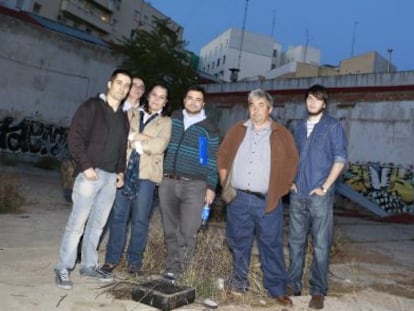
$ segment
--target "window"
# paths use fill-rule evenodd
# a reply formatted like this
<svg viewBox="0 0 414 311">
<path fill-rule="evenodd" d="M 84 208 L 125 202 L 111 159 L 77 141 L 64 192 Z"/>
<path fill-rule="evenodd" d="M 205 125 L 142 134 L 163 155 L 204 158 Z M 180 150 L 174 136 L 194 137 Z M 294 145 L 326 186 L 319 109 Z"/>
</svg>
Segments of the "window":
<svg viewBox="0 0 414 311">
<path fill-rule="evenodd" d="M 41 9 L 42 5 L 36 2 L 35 2 L 33 6 L 33 13 L 40 14 Z"/>
<path fill-rule="evenodd" d="M 273 57 L 277 57 L 277 51 L 275 48 L 273 51 Z"/>
<path fill-rule="evenodd" d="M 226 60 L 226 55 L 223 55 L 222 65 L 224 65 Z"/>
<path fill-rule="evenodd" d="M 217 61 L 217 67 L 220 66 L 220 58 L 218 58 Z"/>
<path fill-rule="evenodd" d="M 134 22 L 139 23 L 140 21 L 140 12 L 139 10 L 136 10 L 135 9 L 134 14 L 133 18 Z"/>
</svg>

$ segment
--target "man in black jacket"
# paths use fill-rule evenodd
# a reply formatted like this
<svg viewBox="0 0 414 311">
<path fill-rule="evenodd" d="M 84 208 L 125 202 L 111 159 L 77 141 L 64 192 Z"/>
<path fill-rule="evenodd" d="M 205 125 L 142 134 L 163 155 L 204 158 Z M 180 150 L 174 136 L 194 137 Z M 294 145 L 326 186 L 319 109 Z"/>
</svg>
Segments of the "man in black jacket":
<svg viewBox="0 0 414 311">
<path fill-rule="evenodd" d="M 132 82 L 131 74 L 125 70 L 117 69 L 112 74 L 107 84 L 108 90 L 106 94 L 100 94 L 96 97 L 89 99 L 80 106 L 73 117 L 68 137 L 68 144 L 70 152 L 76 162 L 80 172 L 77 176 L 74 184 L 72 196 L 73 204 L 72 212 L 66 225 L 60 249 L 59 263 L 54 268 L 56 276 L 55 281 L 57 286 L 64 289 L 71 289 L 70 271 L 75 267 L 78 244 L 83 234 L 81 263 L 79 271 L 81 276 L 102 281 L 112 281 L 112 276 L 102 271 L 98 265 L 98 257 L 97 246 L 113 204 L 117 187 L 123 187 L 128 133 L 129 125 L 127 116 L 121 109 L 120 105 L 128 93 Z"/>
</svg>

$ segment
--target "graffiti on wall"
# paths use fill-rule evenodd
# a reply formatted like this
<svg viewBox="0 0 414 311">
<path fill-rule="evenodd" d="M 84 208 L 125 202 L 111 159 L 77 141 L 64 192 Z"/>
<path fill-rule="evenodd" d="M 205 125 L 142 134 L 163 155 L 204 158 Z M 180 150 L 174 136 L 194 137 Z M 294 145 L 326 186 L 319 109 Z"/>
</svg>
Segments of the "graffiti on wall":
<svg viewBox="0 0 414 311">
<path fill-rule="evenodd" d="M 15 153 L 22 153 L 43 156 L 48 156 L 60 159 L 65 158 L 68 153 L 68 149 L 66 141 L 68 132 L 68 128 L 49 123 L 47 123 L 31 118 L 25 118 L 20 121 L 16 121 L 13 117 L 7 116 L 0 121 L 0 150 Z"/>
<path fill-rule="evenodd" d="M 407 213 L 414 214 L 414 172 L 413 167 L 404 167 L 396 165 L 392 163 L 366 162 L 368 163 L 351 163 L 348 167 L 344 174 L 344 182 L 350 186 L 355 190 L 378 204 L 383 209 L 390 214 L 396 214 Z"/>
</svg>

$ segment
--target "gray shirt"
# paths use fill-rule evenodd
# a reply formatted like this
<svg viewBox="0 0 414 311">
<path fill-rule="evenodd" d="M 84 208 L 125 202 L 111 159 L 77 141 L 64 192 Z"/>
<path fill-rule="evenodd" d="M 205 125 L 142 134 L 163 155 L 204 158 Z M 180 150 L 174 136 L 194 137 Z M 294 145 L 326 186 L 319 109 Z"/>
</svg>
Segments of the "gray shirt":
<svg viewBox="0 0 414 311">
<path fill-rule="evenodd" d="M 247 127 L 246 134 L 240 145 L 235 157 L 233 165 L 231 183 L 234 188 L 244 190 L 248 190 L 265 194 L 268 192 L 268 188 L 270 175 L 270 158 L 271 154 L 270 145 L 270 139 L 271 127 L 269 126 L 259 131 L 255 130 L 250 119 L 243 124 Z"/>
</svg>

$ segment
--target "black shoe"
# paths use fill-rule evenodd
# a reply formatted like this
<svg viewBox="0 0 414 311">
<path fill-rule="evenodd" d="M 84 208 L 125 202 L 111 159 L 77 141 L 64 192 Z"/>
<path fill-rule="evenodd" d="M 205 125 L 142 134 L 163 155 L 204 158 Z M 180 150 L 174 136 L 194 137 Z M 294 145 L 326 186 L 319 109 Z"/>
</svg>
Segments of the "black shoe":
<svg viewBox="0 0 414 311">
<path fill-rule="evenodd" d="M 115 268 L 116 268 L 116 264 L 106 263 L 100 267 L 101 270 L 107 273 L 112 273 Z"/>
<path fill-rule="evenodd" d="M 288 296 L 301 296 L 301 292 L 299 291 L 293 291 L 295 290 L 290 287 L 287 287 L 286 294 Z"/>
<path fill-rule="evenodd" d="M 137 265 L 132 264 L 127 267 L 127 273 L 132 276 L 142 276 L 143 274 L 141 270 L 141 267 Z"/>
</svg>

